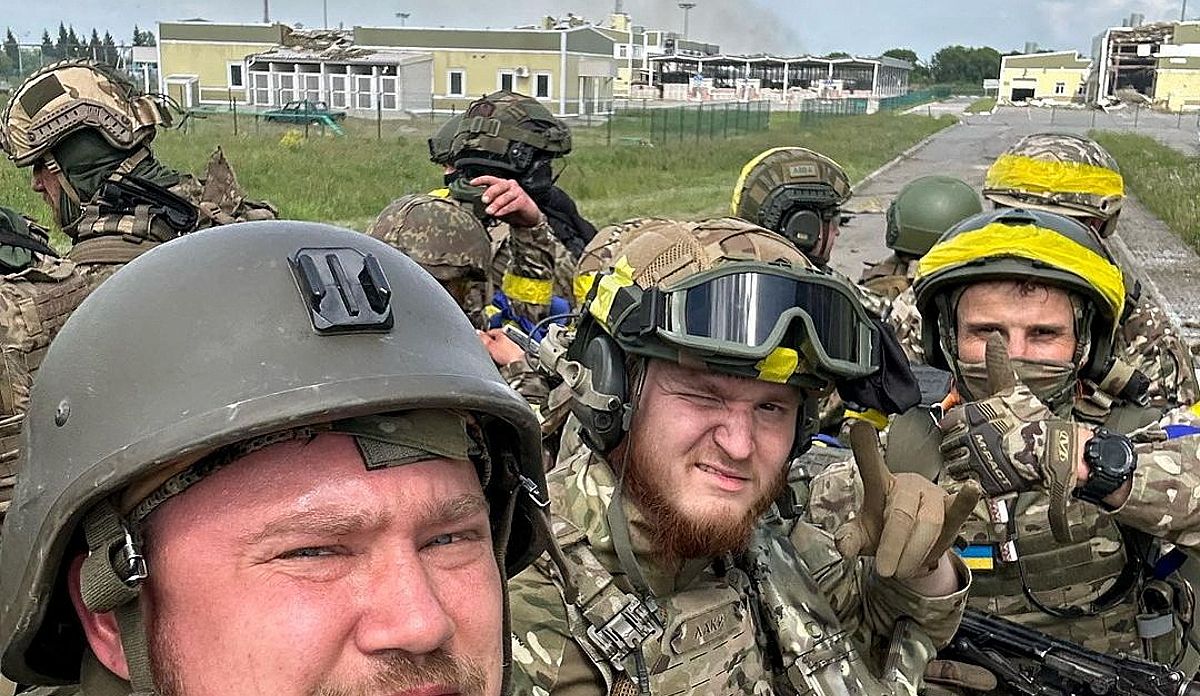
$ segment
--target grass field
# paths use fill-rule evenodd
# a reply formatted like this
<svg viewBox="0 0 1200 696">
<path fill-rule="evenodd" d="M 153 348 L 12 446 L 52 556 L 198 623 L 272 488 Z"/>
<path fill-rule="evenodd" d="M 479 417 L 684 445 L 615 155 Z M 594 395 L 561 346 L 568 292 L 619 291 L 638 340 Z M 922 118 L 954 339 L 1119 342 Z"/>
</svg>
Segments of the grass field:
<svg viewBox="0 0 1200 696">
<path fill-rule="evenodd" d="M 891 113 L 826 119 L 801 125 L 796 114 L 775 113 L 766 131 L 722 139 L 705 133 L 654 146 L 619 140 L 607 147 L 605 127 L 575 127 L 576 150 L 558 165 L 561 186 L 575 197 L 584 215 L 599 225 L 641 215 L 695 217 L 721 214 L 727 211 L 733 183 L 744 163 L 765 148 L 795 144 L 816 149 L 840 161 L 855 181 L 925 137 L 954 123 L 953 117 L 903 116 Z M 383 139 L 376 139 L 374 122 L 350 123 L 347 138 L 321 137 L 314 127 L 308 139 L 286 145 L 286 127 L 255 123 L 243 116 L 236 137 L 227 114 L 192 122 L 189 132 L 170 131 L 159 134 L 154 146 L 161 160 L 179 168 L 198 172 L 215 146 L 222 144 L 243 185 L 253 197 L 270 199 L 289 218 L 327 221 L 363 230 L 381 209 L 397 196 L 440 186 L 441 173 L 428 162 L 425 136 L 431 125 L 399 126 L 384 124 Z M 50 214 L 38 195 L 29 190 L 29 172 L 0 164 L 0 201 L 48 222 Z"/>
<path fill-rule="evenodd" d="M 1200 252 L 1200 158 L 1190 157 L 1147 136 L 1106 132 L 1094 132 L 1090 135 L 1103 145 L 1118 160 L 1128 191 L 1134 194 L 1153 214 L 1161 219 L 1189 245 Z"/>
<path fill-rule="evenodd" d="M 986 113 L 992 111 L 996 105 L 996 99 L 993 97 L 985 97 L 976 100 L 963 111 L 969 113 Z"/>
</svg>

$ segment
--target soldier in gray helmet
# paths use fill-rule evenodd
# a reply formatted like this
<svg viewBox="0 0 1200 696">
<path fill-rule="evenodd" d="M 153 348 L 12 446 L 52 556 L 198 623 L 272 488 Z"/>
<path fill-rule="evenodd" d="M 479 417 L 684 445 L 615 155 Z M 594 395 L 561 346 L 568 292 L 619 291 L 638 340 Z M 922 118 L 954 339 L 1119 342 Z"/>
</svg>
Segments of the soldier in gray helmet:
<svg viewBox="0 0 1200 696">
<path fill-rule="evenodd" d="M 468 322 L 432 278 L 395 249 L 366 235 L 312 223 L 264 222 L 197 233 L 143 255 L 103 284 L 68 321 L 49 350 L 33 391 L 26 434 L 28 470 L 16 490 L 0 562 L 0 667 L 8 678 L 46 693 L 64 683 L 82 694 L 341 694 L 442 691 L 491 696 L 507 693 L 509 658 L 505 580 L 543 552 L 547 537 L 537 422 L 525 403 L 502 383 Z"/>
</svg>

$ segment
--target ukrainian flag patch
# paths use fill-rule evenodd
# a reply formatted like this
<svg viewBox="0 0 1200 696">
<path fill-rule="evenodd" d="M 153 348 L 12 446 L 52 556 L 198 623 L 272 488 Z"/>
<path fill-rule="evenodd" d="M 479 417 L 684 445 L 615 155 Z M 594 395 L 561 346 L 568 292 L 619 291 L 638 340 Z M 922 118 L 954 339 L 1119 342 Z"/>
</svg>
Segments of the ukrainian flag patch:
<svg viewBox="0 0 1200 696">
<path fill-rule="evenodd" d="M 995 563 L 994 546 L 987 544 L 974 544 L 956 550 L 968 568 L 972 570 L 990 571 L 994 569 Z"/>
</svg>

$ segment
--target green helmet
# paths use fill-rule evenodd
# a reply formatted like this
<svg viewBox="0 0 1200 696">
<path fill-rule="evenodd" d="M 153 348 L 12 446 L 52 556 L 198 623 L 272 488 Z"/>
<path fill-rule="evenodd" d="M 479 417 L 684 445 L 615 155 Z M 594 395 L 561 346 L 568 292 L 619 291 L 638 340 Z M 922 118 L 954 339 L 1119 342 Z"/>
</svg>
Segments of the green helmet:
<svg viewBox="0 0 1200 696">
<path fill-rule="evenodd" d="M 444 282 L 462 279 L 483 281 L 487 279 L 491 261 L 491 241 L 485 228 L 469 210 L 453 200 L 422 194 L 410 194 L 397 199 L 384 209 L 368 229 L 368 234 L 387 243 L 405 253 L 438 280 Z"/>
<path fill-rule="evenodd" d="M 457 114 L 446 120 L 428 140 L 428 144 L 431 162 L 440 165 L 453 165 L 453 146 L 454 138 L 462 121 L 463 115 Z"/>
<path fill-rule="evenodd" d="M 13 92 L 0 120 L 0 146 L 18 167 L 30 166 L 68 136 L 82 129 L 95 130 L 116 150 L 128 150 L 153 139 L 157 127 L 171 124 L 170 115 L 157 98 L 142 94 L 128 78 L 106 65 L 86 60 L 68 60 L 45 66 L 32 74 Z"/>
<path fill-rule="evenodd" d="M 130 562 L 128 539 L 120 534 L 135 516 L 116 513 L 112 529 L 98 530 L 94 521 L 110 499 L 172 464 L 275 432 L 424 408 L 470 413 L 491 462 L 485 480 L 502 577 L 516 574 L 544 550 L 547 536 L 539 490 L 545 490 L 538 421 L 527 405 L 500 377 L 468 321 L 436 282 L 400 252 L 369 236 L 322 224 L 271 220 L 214 228 L 153 248 L 104 282 L 75 312 L 52 343 L 38 374 L 25 427 L 25 462 L 5 525 L 0 585 L 2 664 L 5 675 L 26 685 L 75 682 L 85 639 L 63 582 L 72 550 L 86 522 L 90 549 L 96 533 L 118 555 L 92 554 L 85 564 L 125 586 L 129 582 L 118 561 Z M 137 583 L 121 591 L 132 592 L 136 609 Z"/>
<path fill-rule="evenodd" d="M 57 255 L 49 245 L 49 231 L 29 218 L 7 207 L 0 206 L 0 274 L 19 272 L 29 267 L 33 263 L 35 253 L 51 256 Z"/>
<path fill-rule="evenodd" d="M 920 259 L 914 284 L 915 302 L 922 319 L 922 344 L 929 365 L 953 372 L 961 383 L 955 326 L 958 291 L 976 282 L 1002 280 L 1027 281 L 1059 287 L 1083 299 L 1083 307 L 1076 307 L 1076 365 L 1078 374 L 1091 374 L 1110 357 L 1127 298 L 1124 275 L 1095 235 L 1080 223 L 1068 217 L 1039 210 L 1003 209 L 978 214 L 955 225 Z"/>
<path fill-rule="evenodd" d="M 941 175 L 931 175 L 916 179 L 904 186 L 892 202 L 887 212 L 886 233 L 886 246 L 899 253 L 918 258 L 924 255 L 938 240 L 945 231 L 964 219 L 982 212 L 982 206 L 978 195 L 970 185 L 957 178 Z"/>
<path fill-rule="evenodd" d="M 1124 183 L 1116 159 L 1096 142 L 1086 137 L 1061 133 L 1039 133 L 1023 137 L 996 160 L 988 170 L 983 190 L 983 196 L 999 206 L 1042 210 L 1084 220 L 1103 237 L 1111 236 L 1124 201 Z"/>
<path fill-rule="evenodd" d="M 734 187 L 731 208 L 732 215 L 783 235 L 815 263 L 823 265 L 829 261 L 835 229 L 840 220 L 840 207 L 850 198 L 852 191 L 847 173 L 837 162 L 817 152 L 801 147 L 778 147 L 761 152 L 744 166 Z"/>
<path fill-rule="evenodd" d="M 502 90 L 485 96 L 471 103 L 464 113 L 453 139 L 451 150 L 455 166 L 459 168 L 474 166 L 502 169 L 515 175 L 525 174 L 539 163 L 568 154 L 572 148 L 571 134 L 567 126 L 536 99 L 509 91 Z"/>
</svg>

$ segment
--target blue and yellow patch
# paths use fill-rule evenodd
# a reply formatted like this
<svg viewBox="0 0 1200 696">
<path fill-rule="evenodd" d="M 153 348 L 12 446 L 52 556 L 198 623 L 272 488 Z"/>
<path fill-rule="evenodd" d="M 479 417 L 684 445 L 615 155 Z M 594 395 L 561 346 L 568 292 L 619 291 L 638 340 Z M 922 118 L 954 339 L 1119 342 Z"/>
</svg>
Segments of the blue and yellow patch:
<svg viewBox="0 0 1200 696">
<path fill-rule="evenodd" d="M 993 546 L 985 544 L 978 544 L 955 550 L 970 570 L 990 571 L 994 569 L 995 565 L 995 555 Z"/>
</svg>

